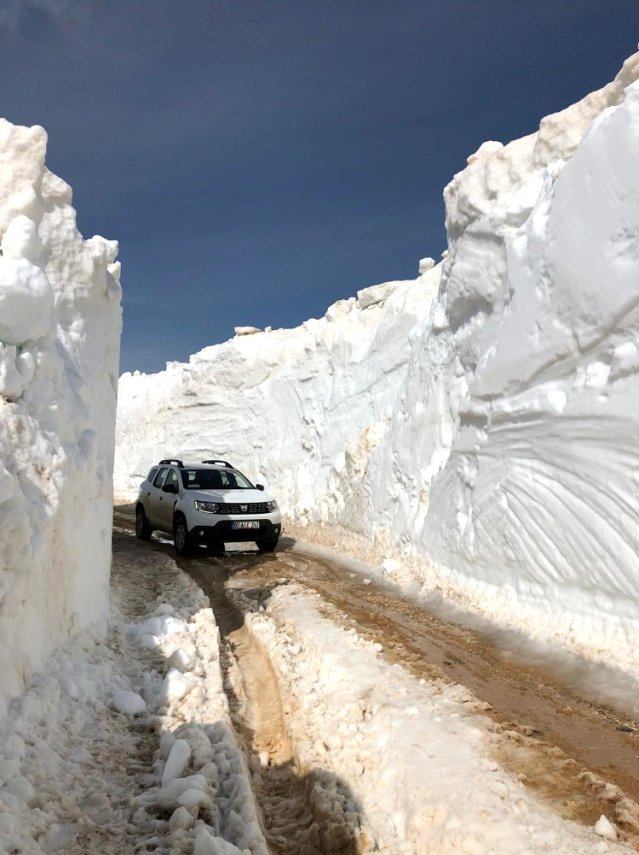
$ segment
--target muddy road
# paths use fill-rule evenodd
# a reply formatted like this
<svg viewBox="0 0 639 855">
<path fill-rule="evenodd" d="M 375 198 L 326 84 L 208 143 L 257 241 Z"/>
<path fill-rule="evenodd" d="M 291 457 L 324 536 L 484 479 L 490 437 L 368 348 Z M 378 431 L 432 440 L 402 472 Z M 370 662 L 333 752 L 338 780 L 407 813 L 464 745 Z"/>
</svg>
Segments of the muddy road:
<svg viewBox="0 0 639 855">
<path fill-rule="evenodd" d="M 505 660 L 504 655 L 487 635 L 430 613 L 389 586 L 362 578 L 342 565 L 292 548 L 293 543 L 284 538 L 276 553 L 264 556 L 252 551 L 230 551 L 222 557 L 208 557 L 205 552 L 178 563 L 207 593 L 229 650 L 239 650 L 249 642 L 242 635 L 241 602 L 255 609 L 266 606 L 274 588 L 293 583 L 316 593 L 321 599 L 323 611 L 331 620 L 381 645 L 381 654 L 392 664 L 400 664 L 416 677 L 428 681 L 444 681 L 465 686 L 482 702 L 482 714 L 491 717 L 499 734 L 494 757 L 562 815 L 591 826 L 603 813 L 616 823 L 630 844 L 639 845 L 639 725 L 611 709 L 588 701 L 562 683 L 561 677 L 549 670 Z M 247 682 L 251 694 L 242 720 L 251 749 L 258 757 L 265 751 L 293 764 L 292 754 L 277 720 L 272 689 L 261 689 L 249 675 Z M 307 801 L 301 798 L 299 823 L 309 830 L 308 846 L 317 846 L 317 824 Z M 132 529 L 133 519 L 128 507 L 116 510 L 115 525 Z M 154 541 L 151 548 L 172 553 L 172 545 Z M 294 771 L 293 779 L 307 792 L 309 784 Z M 235 660 L 250 670 L 250 656 L 239 655 Z M 293 851 L 282 838 L 279 851 Z M 274 799 L 275 826 L 285 821 L 278 816 Z M 266 781 L 264 798 L 268 801 L 270 784 Z M 253 670 L 265 673 L 264 662 Z M 274 827 L 271 842 L 278 849 Z M 345 842 L 343 851 L 357 851 Z M 315 851 L 333 851 L 321 846 Z"/>
<path fill-rule="evenodd" d="M 315 772 L 301 769 L 297 764 L 294 747 L 287 731 L 277 679 L 267 653 L 248 630 L 241 610 L 227 594 L 226 585 L 228 573 L 219 571 L 211 559 L 195 557 L 178 561 L 178 565 L 196 581 L 209 598 L 224 643 L 221 660 L 232 718 L 242 745 L 249 759 L 252 786 L 261 814 L 263 831 L 271 852 L 275 855 L 320 855 L 325 852 L 340 855 L 354 855 L 361 850 L 358 845 L 356 832 L 349 828 L 340 810 L 324 811 L 321 797 L 322 783 Z"/>
</svg>

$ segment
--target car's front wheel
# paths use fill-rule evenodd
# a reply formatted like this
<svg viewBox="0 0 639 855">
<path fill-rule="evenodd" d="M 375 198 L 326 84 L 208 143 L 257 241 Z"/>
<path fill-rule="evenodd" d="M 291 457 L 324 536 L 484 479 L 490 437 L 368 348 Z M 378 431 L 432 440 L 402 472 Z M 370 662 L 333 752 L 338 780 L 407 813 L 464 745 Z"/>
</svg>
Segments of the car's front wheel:
<svg viewBox="0 0 639 855">
<path fill-rule="evenodd" d="M 174 538 L 174 544 L 176 552 L 181 556 L 187 556 L 191 554 L 193 547 L 192 539 L 188 530 L 185 518 L 180 516 L 175 519 L 173 528 Z"/>
<path fill-rule="evenodd" d="M 274 551 L 277 545 L 279 537 L 275 537 L 273 538 L 266 538 L 256 541 L 256 544 L 260 553 L 270 552 Z"/>
<path fill-rule="evenodd" d="M 153 530 L 146 516 L 143 505 L 138 505 L 136 509 L 135 520 L 135 533 L 137 538 L 148 541 L 152 534 Z"/>
</svg>

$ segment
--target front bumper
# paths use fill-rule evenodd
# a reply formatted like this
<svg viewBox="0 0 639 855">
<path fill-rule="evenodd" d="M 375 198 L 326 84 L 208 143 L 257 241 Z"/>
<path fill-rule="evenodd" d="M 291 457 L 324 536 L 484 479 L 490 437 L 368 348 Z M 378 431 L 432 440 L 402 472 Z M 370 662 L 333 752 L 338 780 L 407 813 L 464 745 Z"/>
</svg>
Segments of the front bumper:
<svg viewBox="0 0 639 855">
<path fill-rule="evenodd" d="M 281 520 L 274 521 L 268 518 L 261 518 L 253 521 L 259 522 L 259 528 L 251 528 L 233 529 L 232 524 L 235 520 L 225 519 L 210 525 L 195 525 L 190 530 L 190 535 L 199 543 L 241 542 L 254 541 L 279 537 L 281 530 Z M 242 521 L 247 521 L 245 516 Z"/>
</svg>

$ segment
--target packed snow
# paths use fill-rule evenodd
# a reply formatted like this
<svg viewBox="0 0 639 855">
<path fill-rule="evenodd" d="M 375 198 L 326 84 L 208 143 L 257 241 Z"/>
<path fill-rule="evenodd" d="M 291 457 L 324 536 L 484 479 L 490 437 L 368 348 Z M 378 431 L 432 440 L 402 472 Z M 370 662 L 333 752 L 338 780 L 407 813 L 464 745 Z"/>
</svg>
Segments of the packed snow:
<svg viewBox="0 0 639 855">
<path fill-rule="evenodd" d="M 117 243 L 96 237 L 84 241 L 77 229 L 70 187 L 45 168 L 46 134 L 41 127 L 18 127 L 0 119 L 0 410 L 0 501 L 3 523 L 0 535 L 0 718 L 9 699 L 23 692 L 33 671 L 41 667 L 54 649 L 72 634 L 89 627 L 104 633 L 108 599 L 114 422 L 121 321 Z"/>
<path fill-rule="evenodd" d="M 445 190 L 448 248 L 440 265 L 424 258 L 415 281 L 387 283 L 362 290 L 296 329 L 255 331 L 239 327 L 235 336 L 155 375 L 126 374 L 120 379 L 115 483 L 118 496 L 130 500 L 151 465 L 168 454 L 197 459 L 220 455 L 269 486 L 295 525 L 307 525 L 309 539 L 325 530 L 341 548 L 367 549 L 402 566 L 396 577 L 443 594 L 496 622 L 632 669 L 639 635 L 636 448 L 638 384 L 639 188 L 636 166 L 639 155 L 639 55 L 632 56 L 612 83 L 542 122 L 538 132 L 509 144 L 484 143 Z"/>
</svg>

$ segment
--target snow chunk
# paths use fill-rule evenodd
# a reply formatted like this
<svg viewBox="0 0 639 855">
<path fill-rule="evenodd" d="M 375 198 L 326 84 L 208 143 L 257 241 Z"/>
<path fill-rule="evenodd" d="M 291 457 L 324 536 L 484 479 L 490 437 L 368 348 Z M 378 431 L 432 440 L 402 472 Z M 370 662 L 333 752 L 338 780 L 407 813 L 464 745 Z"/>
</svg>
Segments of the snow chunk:
<svg viewBox="0 0 639 855">
<path fill-rule="evenodd" d="M 180 778 L 185 770 L 191 758 L 191 749 L 188 743 L 182 739 L 177 739 L 173 743 L 162 774 L 162 787 L 164 787 L 172 780 L 176 778 Z"/>
<path fill-rule="evenodd" d="M 384 303 L 398 287 L 402 283 L 394 281 L 368 287 L 357 292 L 357 304 L 360 309 L 365 309 L 371 306 Z"/>
<path fill-rule="evenodd" d="M 140 646 L 146 649 L 153 650 L 157 649 L 161 647 L 162 641 L 158 636 L 148 633 L 144 633 L 139 636 L 139 642 Z"/>
<path fill-rule="evenodd" d="M 172 731 L 166 730 L 162 735 L 160 739 L 159 756 L 165 759 L 169 756 L 171 749 L 176 742 L 176 738 Z"/>
<path fill-rule="evenodd" d="M 172 780 L 158 792 L 157 801 L 164 807 L 171 807 L 178 804 L 178 800 L 181 795 L 187 791 L 195 789 L 205 793 L 207 785 L 205 777 L 201 773 L 183 778 L 177 778 Z"/>
<path fill-rule="evenodd" d="M 191 691 L 191 681 L 176 668 L 170 668 L 164 680 L 161 694 L 163 702 L 168 702 L 182 699 Z"/>
<path fill-rule="evenodd" d="M 207 794 L 201 790 L 196 788 L 192 788 L 185 790 L 177 799 L 179 805 L 189 809 L 198 806 L 210 804 L 211 801 Z"/>
<path fill-rule="evenodd" d="M 178 829 L 188 829 L 194 824 L 194 817 L 185 806 L 179 806 L 173 813 L 169 821 L 169 827 L 171 831 Z"/>
<path fill-rule="evenodd" d="M 609 821 L 605 815 L 601 815 L 599 819 L 594 826 L 593 830 L 600 836 L 606 839 L 613 841 L 617 841 L 617 832 L 615 826 Z"/>
<path fill-rule="evenodd" d="M 469 166 L 476 162 L 479 158 L 493 155 L 503 150 L 504 146 L 502 142 L 489 140 L 482 143 L 476 152 L 467 157 L 467 162 Z"/>
<path fill-rule="evenodd" d="M 169 614 L 163 614 L 150 618 L 137 628 L 137 633 L 140 639 L 146 635 L 154 636 L 159 639 L 165 638 L 171 635 L 179 633 L 188 633 L 188 627 L 184 621 Z"/>
<path fill-rule="evenodd" d="M 194 855 L 243 855 L 243 852 L 235 846 L 222 838 L 214 836 L 203 824 L 197 829 L 194 850 Z"/>
<path fill-rule="evenodd" d="M 244 336 L 253 335 L 262 331 L 258 328 L 253 326 L 235 326 L 234 329 L 235 336 Z"/>
<path fill-rule="evenodd" d="M 193 669 L 195 663 L 193 656 L 182 648 L 176 648 L 168 659 L 168 665 L 181 672 L 189 671 Z"/>
<path fill-rule="evenodd" d="M 9 400 L 15 400 L 20 397 L 31 381 L 34 375 L 36 363 L 32 353 L 27 350 L 21 350 L 16 346 L 0 344 L 0 395 Z"/>
<path fill-rule="evenodd" d="M 3 259 L 16 261 L 23 260 L 36 264 L 39 260 L 42 248 L 38 233 L 37 227 L 33 221 L 25 215 L 20 215 L 13 218 L 9 224 L 1 242 Z"/>
<path fill-rule="evenodd" d="M 115 692 L 112 701 L 113 707 L 119 712 L 123 714 L 133 716 L 141 714 L 145 712 L 147 708 L 146 703 L 140 695 L 132 691 L 126 690 L 119 690 Z"/>
</svg>

